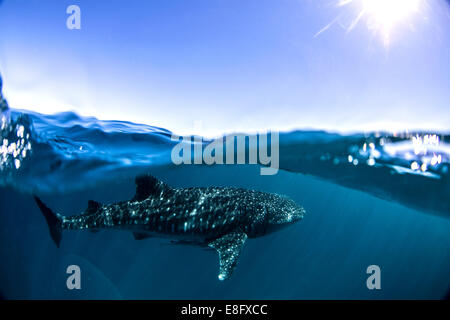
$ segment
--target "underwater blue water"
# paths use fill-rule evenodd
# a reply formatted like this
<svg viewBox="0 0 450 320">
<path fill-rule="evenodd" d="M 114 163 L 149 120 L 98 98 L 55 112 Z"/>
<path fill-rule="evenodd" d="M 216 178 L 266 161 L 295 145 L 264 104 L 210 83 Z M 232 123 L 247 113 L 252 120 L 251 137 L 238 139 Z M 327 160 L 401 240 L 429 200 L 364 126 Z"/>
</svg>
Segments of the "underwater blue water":
<svg viewBox="0 0 450 320">
<path fill-rule="evenodd" d="M 449 136 L 442 132 L 390 133 L 383 132 L 359 133 L 344 135 L 322 131 L 299 131 L 280 134 L 280 169 L 277 175 L 261 176 L 259 165 L 173 165 L 170 158 L 171 150 L 177 142 L 171 139 L 171 132 L 166 129 L 120 121 L 102 121 L 68 112 L 54 115 L 45 115 L 30 111 L 9 109 L 5 101 L 0 99 L 2 107 L 0 172 L 0 295 L 5 298 L 36 299 L 44 298 L 59 299 L 307 299 L 440 299 L 445 297 L 450 286 L 450 231 Z M 60 249 L 56 247 L 49 235 L 47 225 L 31 195 L 36 193 L 52 208 L 65 216 L 85 211 L 89 199 L 105 203 L 131 199 L 135 194 L 134 177 L 143 172 L 150 173 L 173 187 L 204 186 L 233 186 L 287 195 L 305 208 L 306 214 L 303 220 L 279 232 L 247 241 L 233 276 L 223 283 L 217 280 L 218 258 L 216 253 L 189 246 L 172 245 L 167 240 L 154 238 L 136 241 L 129 232 L 114 231 L 88 232 L 64 231 Z M 66 267 L 74 264 L 80 266 L 82 274 L 82 290 L 68 290 L 66 286 Z M 381 269 L 381 290 L 368 290 L 366 285 L 368 265 L 378 265 Z"/>
</svg>

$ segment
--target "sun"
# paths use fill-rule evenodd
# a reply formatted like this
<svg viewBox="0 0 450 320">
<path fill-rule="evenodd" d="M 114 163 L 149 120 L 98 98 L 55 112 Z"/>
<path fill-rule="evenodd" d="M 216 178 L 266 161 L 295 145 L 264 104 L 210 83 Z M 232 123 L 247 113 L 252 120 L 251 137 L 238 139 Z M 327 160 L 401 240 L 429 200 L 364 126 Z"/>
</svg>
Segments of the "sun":
<svg viewBox="0 0 450 320">
<path fill-rule="evenodd" d="M 378 36 L 380 36 L 386 46 L 390 43 L 392 34 L 402 26 L 412 26 L 412 19 L 419 13 L 424 11 L 424 5 L 427 0 L 337 0 L 337 7 L 345 7 L 347 10 L 316 34 L 317 35 L 328 29 L 331 25 L 337 22 L 342 25 L 342 19 L 349 18 L 350 23 L 346 30 L 350 31 L 363 21 L 370 32 Z"/>
<path fill-rule="evenodd" d="M 393 30 L 398 24 L 406 21 L 413 15 L 419 12 L 423 0 L 361 0 L 361 15 L 366 16 L 367 24 L 368 28 L 381 33 L 384 37 L 388 37 L 385 41 L 389 40 L 389 36 Z"/>
</svg>

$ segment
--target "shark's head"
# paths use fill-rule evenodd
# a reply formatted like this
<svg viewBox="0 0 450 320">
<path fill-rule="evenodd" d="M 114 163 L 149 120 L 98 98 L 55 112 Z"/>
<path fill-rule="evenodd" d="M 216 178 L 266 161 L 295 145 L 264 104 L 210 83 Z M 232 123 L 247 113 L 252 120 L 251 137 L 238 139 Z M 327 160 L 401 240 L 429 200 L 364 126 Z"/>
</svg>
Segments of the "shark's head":
<svg viewBox="0 0 450 320">
<path fill-rule="evenodd" d="M 294 223 L 302 219 L 305 213 L 304 208 L 300 206 L 291 199 L 286 196 L 274 195 L 274 197 L 266 206 L 268 216 L 267 218 L 269 231 L 274 231 L 280 228 Z"/>
</svg>

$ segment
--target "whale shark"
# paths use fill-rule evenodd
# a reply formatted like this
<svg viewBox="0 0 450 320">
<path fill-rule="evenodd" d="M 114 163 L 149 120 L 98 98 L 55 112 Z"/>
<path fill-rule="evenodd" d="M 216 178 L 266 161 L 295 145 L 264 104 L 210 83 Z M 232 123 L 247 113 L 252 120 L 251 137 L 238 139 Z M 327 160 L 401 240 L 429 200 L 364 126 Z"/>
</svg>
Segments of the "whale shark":
<svg viewBox="0 0 450 320">
<path fill-rule="evenodd" d="M 53 241 L 59 248 L 63 230 L 89 230 L 94 232 L 104 229 L 126 230 L 131 232 L 137 241 L 151 237 L 169 238 L 174 244 L 190 244 L 215 249 L 219 256 L 219 280 L 228 279 L 234 271 L 239 256 L 247 238 L 261 237 L 301 220 L 305 213 L 305 209 L 286 196 L 239 188 L 225 187 L 204 187 L 174 188 L 149 174 L 136 177 L 136 195 L 130 200 L 105 205 L 89 199 L 87 208 L 83 213 L 71 216 L 64 216 L 51 210 L 34 194 L 35 201 L 45 217 Z"/>
</svg>

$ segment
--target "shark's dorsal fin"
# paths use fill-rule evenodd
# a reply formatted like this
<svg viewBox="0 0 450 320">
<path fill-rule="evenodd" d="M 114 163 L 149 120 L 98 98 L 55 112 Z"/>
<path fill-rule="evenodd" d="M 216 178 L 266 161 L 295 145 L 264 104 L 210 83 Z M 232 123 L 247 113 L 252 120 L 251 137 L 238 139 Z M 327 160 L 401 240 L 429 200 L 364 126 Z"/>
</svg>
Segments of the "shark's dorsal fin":
<svg viewBox="0 0 450 320">
<path fill-rule="evenodd" d="M 150 234 L 143 232 L 133 232 L 133 236 L 135 239 L 136 240 L 141 240 L 146 239 L 152 237 Z"/>
<path fill-rule="evenodd" d="M 136 185 L 136 194 L 133 200 L 141 201 L 146 199 L 153 195 L 159 195 L 162 191 L 166 189 L 171 189 L 166 184 L 154 177 L 150 175 L 142 175 L 136 177 L 135 181 Z"/>
<path fill-rule="evenodd" d="M 225 235 L 215 240 L 208 244 L 208 246 L 217 250 L 219 254 L 219 274 L 218 276 L 219 280 L 224 280 L 230 277 L 237 263 L 238 258 L 245 242 L 247 238 L 247 234 L 240 232 L 234 232 Z"/>
<path fill-rule="evenodd" d="M 100 203 L 93 200 L 89 200 L 88 202 L 88 206 L 85 212 L 87 214 L 93 214 L 97 212 L 101 206 L 101 204 Z"/>
</svg>

